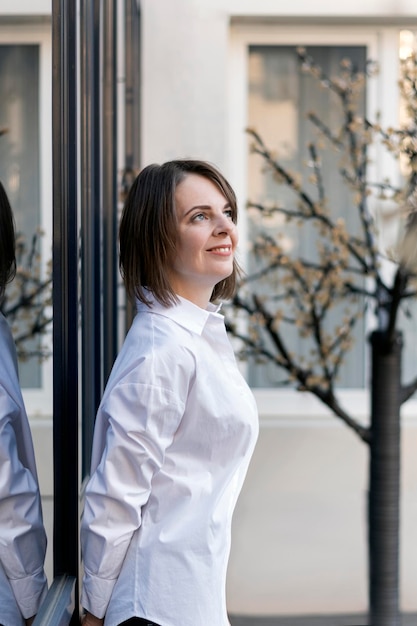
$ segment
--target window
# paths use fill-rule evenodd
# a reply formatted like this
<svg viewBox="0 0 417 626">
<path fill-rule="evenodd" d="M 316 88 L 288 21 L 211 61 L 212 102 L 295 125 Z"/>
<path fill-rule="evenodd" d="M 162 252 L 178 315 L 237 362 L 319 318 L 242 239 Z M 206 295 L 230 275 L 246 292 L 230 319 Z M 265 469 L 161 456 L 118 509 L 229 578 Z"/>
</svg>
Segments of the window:
<svg viewBox="0 0 417 626">
<path fill-rule="evenodd" d="M 314 186 L 308 182 L 312 172 L 307 163 L 308 159 L 307 144 L 312 141 L 317 143 L 313 126 L 307 119 L 307 112 L 313 110 L 332 127 L 339 127 L 339 102 L 334 102 L 331 91 L 321 89 L 317 81 L 301 72 L 295 46 L 250 46 L 248 64 L 248 122 L 250 127 L 255 129 L 270 148 L 277 150 L 279 160 L 287 170 L 301 174 L 301 185 L 313 199 L 317 196 Z M 350 233 L 359 233 L 360 226 L 357 211 L 350 210 L 350 194 L 347 188 L 340 185 L 338 157 L 329 149 L 320 152 L 323 160 L 324 186 L 331 213 L 335 218 L 344 217 Z M 292 191 L 282 185 L 277 185 L 271 173 L 265 173 L 259 156 L 250 155 L 248 166 L 248 194 L 251 201 L 256 202 L 294 206 L 298 201 Z M 358 71 L 364 71 L 366 60 L 366 48 L 362 46 L 308 46 L 306 51 L 329 77 L 339 73 L 341 62 L 348 57 Z M 269 235 L 275 239 L 280 234 L 293 255 L 314 259 L 317 235 L 309 223 L 302 226 L 286 223 L 282 220 L 271 220 L 272 224 L 267 227 Z M 354 328 L 355 341 L 353 349 L 348 352 L 341 374 L 340 385 L 347 388 L 364 386 L 364 344 L 361 340 L 364 333 L 363 317 L 359 319 Z M 249 369 L 249 381 L 252 386 L 259 387 L 272 386 L 277 377 L 277 367 L 269 365 L 253 364 Z M 295 353 L 307 356 L 310 349 L 309 341 L 301 337 L 291 323 L 284 330 Z M 249 213 L 247 218 L 250 226 L 250 242 L 255 242 L 259 230 L 257 215 Z M 249 255 L 248 261 L 249 273 L 256 272 L 259 268 L 253 256 Z M 332 326 L 344 316 L 341 306 L 333 315 Z M 365 95 L 359 105 L 363 115 L 365 107 Z M 358 312 L 362 309 L 359 303 Z"/>
<path fill-rule="evenodd" d="M 0 97 L 0 128 L 5 131 L 0 137 L 0 177 L 7 191 L 14 213 L 17 233 L 24 239 L 30 249 L 32 237 L 39 231 L 38 251 L 40 256 L 40 272 L 44 279 L 48 273 L 47 265 L 51 258 L 52 197 L 50 105 L 51 59 L 50 28 L 46 25 L 29 26 L 8 24 L 0 27 L 0 78 L 2 86 Z M 51 416 L 52 380 L 51 358 L 41 362 L 37 356 L 19 362 L 20 378 L 29 412 Z M 38 351 L 40 340 L 36 339 L 25 347 L 31 351 Z M 51 337 L 49 333 L 41 339 L 47 350 L 51 350 Z M 18 331 L 24 330 L 21 322 Z"/>
<path fill-rule="evenodd" d="M 300 76 L 295 57 L 296 46 L 304 46 L 327 72 L 333 73 L 342 58 L 349 57 L 359 68 L 367 58 L 378 62 L 383 69 L 377 77 L 369 80 L 362 104 L 365 114 L 372 119 L 380 112 L 382 125 L 398 127 L 399 104 L 396 86 L 398 78 L 400 46 L 400 29 L 352 26 L 348 28 L 339 26 L 314 28 L 271 25 L 252 25 L 235 23 L 232 27 L 230 80 L 231 122 L 230 146 L 234 147 L 230 160 L 234 185 L 237 189 L 240 206 L 245 206 L 247 200 L 277 200 L 273 196 L 278 193 L 285 194 L 285 189 L 276 185 L 262 173 L 260 158 L 249 154 L 247 137 L 244 132 L 245 127 L 255 127 L 270 148 L 278 151 L 281 159 L 293 170 L 300 171 L 306 155 L 301 153 L 310 133 L 305 120 L 305 111 L 319 108 L 323 116 L 335 115 L 330 102 L 326 102 L 321 90 L 313 91 L 307 77 Z M 360 413 L 365 414 L 367 406 L 359 390 L 367 387 L 367 360 L 366 337 L 375 321 L 369 314 L 358 327 L 355 345 L 348 358 L 340 387 L 349 390 L 346 395 L 360 399 Z M 386 173 L 392 177 L 393 167 L 392 158 L 382 150 L 370 153 L 372 178 L 381 180 Z M 249 382 L 255 387 L 271 388 L 277 377 L 263 366 L 248 364 L 247 369 Z M 251 269 L 250 242 L 256 227 L 248 211 L 242 219 L 241 234 L 245 268 Z M 416 315 L 405 328 L 405 376 L 412 374 L 412 355 L 407 346 L 415 343 Z M 326 164 L 329 181 L 329 196 L 340 192 L 332 182 L 333 162 Z M 285 234 L 294 246 L 295 234 L 286 226 L 278 225 L 288 229 Z M 343 197 L 336 205 L 346 212 L 347 200 Z M 395 228 L 390 227 L 382 235 L 389 240 Z M 312 246 L 312 240 L 307 237 L 299 246 Z M 267 397 L 266 390 L 257 392 L 257 397 Z M 355 228 L 354 219 L 349 224 L 349 231 Z M 290 399 L 291 392 L 280 391 Z M 383 95 L 383 108 L 379 106 Z M 404 34 L 401 43 L 404 49 Z"/>
</svg>

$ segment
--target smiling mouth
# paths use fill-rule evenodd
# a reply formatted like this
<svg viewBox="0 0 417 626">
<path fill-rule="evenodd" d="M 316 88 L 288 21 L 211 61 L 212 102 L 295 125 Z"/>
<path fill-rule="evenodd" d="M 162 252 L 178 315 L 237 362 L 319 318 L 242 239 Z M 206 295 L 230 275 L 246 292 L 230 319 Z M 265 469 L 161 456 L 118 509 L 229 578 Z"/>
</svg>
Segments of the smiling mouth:
<svg viewBox="0 0 417 626">
<path fill-rule="evenodd" d="M 210 252 L 215 252 L 219 253 L 226 254 L 231 252 L 231 246 L 218 246 L 220 247 L 215 247 L 208 250 Z"/>
</svg>

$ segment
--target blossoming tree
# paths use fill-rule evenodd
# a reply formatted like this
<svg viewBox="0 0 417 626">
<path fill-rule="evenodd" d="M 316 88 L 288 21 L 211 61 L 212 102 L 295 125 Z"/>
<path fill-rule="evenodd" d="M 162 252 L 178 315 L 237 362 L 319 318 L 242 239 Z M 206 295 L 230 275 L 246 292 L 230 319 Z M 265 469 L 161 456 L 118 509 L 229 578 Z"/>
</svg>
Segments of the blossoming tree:
<svg viewBox="0 0 417 626">
<path fill-rule="evenodd" d="M 39 247 L 41 232 L 36 232 L 29 242 L 22 236 L 18 235 L 16 242 L 16 275 L 13 281 L 7 286 L 4 299 L 0 304 L 0 308 L 11 326 L 19 358 L 24 361 L 33 357 L 43 360 L 51 355 L 50 341 L 42 341 L 50 331 L 52 320 L 52 280 L 50 267 L 42 271 Z"/>
<path fill-rule="evenodd" d="M 402 340 L 400 308 L 410 314 L 409 304 L 416 295 L 414 270 L 417 245 L 413 213 L 416 194 L 417 158 L 417 62 L 414 56 L 403 61 L 400 85 L 402 99 L 407 111 L 407 122 L 399 128 L 383 129 L 380 124 L 371 122 L 359 110 L 359 97 L 376 68 L 369 62 L 361 73 L 346 59 L 336 77 L 327 76 L 303 48 L 297 51 L 301 71 L 307 73 L 335 98 L 340 111 L 336 127 L 312 111 L 307 116 L 315 130 L 316 140 L 309 142 L 306 164 L 309 175 L 290 171 L 255 129 L 248 129 L 252 152 L 260 156 L 264 170 L 271 173 L 276 184 L 292 192 L 283 203 L 248 202 L 255 235 L 251 254 L 256 264 L 241 281 L 228 316 L 228 330 L 240 340 L 242 357 L 265 363 L 281 371 L 281 384 L 292 384 L 300 391 L 312 393 L 350 428 L 369 447 L 370 461 L 368 517 L 369 531 L 369 592 L 370 622 L 374 626 L 397 626 L 399 622 L 399 499 L 400 477 L 400 407 L 417 389 L 417 377 L 405 384 L 401 380 Z M 338 378 L 353 342 L 355 329 L 364 315 L 371 317 L 374 330 L 369 335 L 371 373 L 370 392 L 371 401 L 369 426 L 364 424 L 344 406 L 338 395 Z M 333 150 L 338 163 L 338 177 L 349 193 L 349 210 L 357 215 L 357 228 L 350 232 L 343 217 L 338 217 L 326 194 L 323 153 Z M 405 166 L 408 173 L 401 186 L 389 180 L 371 181 L 370 155 L 375 145 L 386 150 Z M 378 226 L 381 222 L 377 206 L 386 203 L 402 228 L 402 245 L 396 250 L 382 250 L 379 244 Z M 297 248 L 294 255 L 285 233 L 295 222 L 300 229 L 308 229 L 308 237 L 315 240 L 314 253 Z M 297 351 L 288 338 L 296 334 L 309 350 Z M 278 217 L 283 227 L 272 232 L 267 224 Z"/>
</svg>

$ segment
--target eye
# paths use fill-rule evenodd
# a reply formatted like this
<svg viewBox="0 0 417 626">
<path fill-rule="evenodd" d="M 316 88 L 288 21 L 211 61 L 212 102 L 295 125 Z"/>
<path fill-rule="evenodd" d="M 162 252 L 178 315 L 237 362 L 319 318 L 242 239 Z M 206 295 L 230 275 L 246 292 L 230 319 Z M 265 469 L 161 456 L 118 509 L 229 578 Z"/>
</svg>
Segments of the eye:
<svg viewBox="0 0 417 626">
<path fill-rule="evenodd" d="M 192 222 L 197 221 L 203 221 L 206 219 L 206 215 L 203 213 L 197 213 L 193 215 L 191 219 Z"/>
<path fill-rule="evenodd" d="M 229 219 L 233 220 L 233 213 L 232 209 L 228 209 L 224 211 L 225 214 Z"/>
</svg>

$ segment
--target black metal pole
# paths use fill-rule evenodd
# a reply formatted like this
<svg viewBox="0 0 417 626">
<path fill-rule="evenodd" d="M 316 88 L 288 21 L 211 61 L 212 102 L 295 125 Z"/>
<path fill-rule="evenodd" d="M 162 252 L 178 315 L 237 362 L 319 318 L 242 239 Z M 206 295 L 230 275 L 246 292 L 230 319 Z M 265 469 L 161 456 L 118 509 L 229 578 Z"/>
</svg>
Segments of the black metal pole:
<svg viewBox="0 0 417 626">
<path fill-rule="evenodd" d="M 68 574 L 77 576 L 79 566 L 78 533 L 79 470 L 78 462 L 78 242 L 77 189 L 77 160 L 76 139 L 77 135 L 76 42 L 76 3 L 65 0 L 53 0 L 52 7 L 53 71 L 53 243 L 53 341 L 54 347 L 53 370 L 54 382 L 53 405 L 54 481 L 54 533 L 53 538 L 54 560 L 54 575 Z"/>
<path fill-rule="evenodd" d="M 92 442 L 95 416 L 103 389 L 102 371 L 102 353 L 101 290 L 102 286 L 101 259 L 100 163 L 100 117 L 99 113 L 100 97 L 100 0 L 80 0 L 80 124 L 82 131 L 80 135 L 81 237 L 81 307 L 82 329 L 82 412 L 83 420 L 82 443 L 82 477 L 87 476 L 90 467 Z"/>
<path fill-rule="evenodd" d="M 124 14 L 125 24 L 125 96 L 124 100 L 125 112 L 125 160 L 123 176 L 121 183 L 123 195 L 126 196 L 139 170 L 140 162 L 140 90 L 141 74 L 140 51 L 140 39 L 141 31 L 140 12 L 136 0 L 125 0 Z M 124 323 L 127 330 L 130 326 L 135 313 L 133 304 L 126 300 Z"/>
<path fill-rule="evenodd" d="M 134 173 L 139 166 L 140 158 L 140 99 L 139 95 L 140 89 L 141 72 L 140 61 L 140 15 L 136 0 L 126 0 L 125 5 L 125 117 L 125 171 L 129 174 Z M 127 181 L 132 183 L 132 180 Z"/>
<path fill-rule="evenodd" d="M 370 605 L 370 622 L 372 626 L 400 626 L 399 606 L 399 547 L 400 513 L 400 411 L 402 338 L 400 333 L 396 333 L 393 342 L 387 342 L 386 333 L 376 331 L 371 334 L 372 359 L 371 411 L 370 476 L 369 499 L 369 529 Z"/>
<path fill-rule="evenodd" d="M 103 295 L 103 364 L 104 378 L 107 379 L 118 351 L 117 322 L 117 276 L 118 260 L 117 237 L 117 118 L 116 114 L 117 92 L 117 75 L 116 71 L 117 49 L 116 41 L 117 23 L 117 9 L 115 0 L 107 0 L 102 4 L 103 12 L 103 86 L 102 119 L 103 215 L 103 258 L 104 272 Z"/>
</svg>

